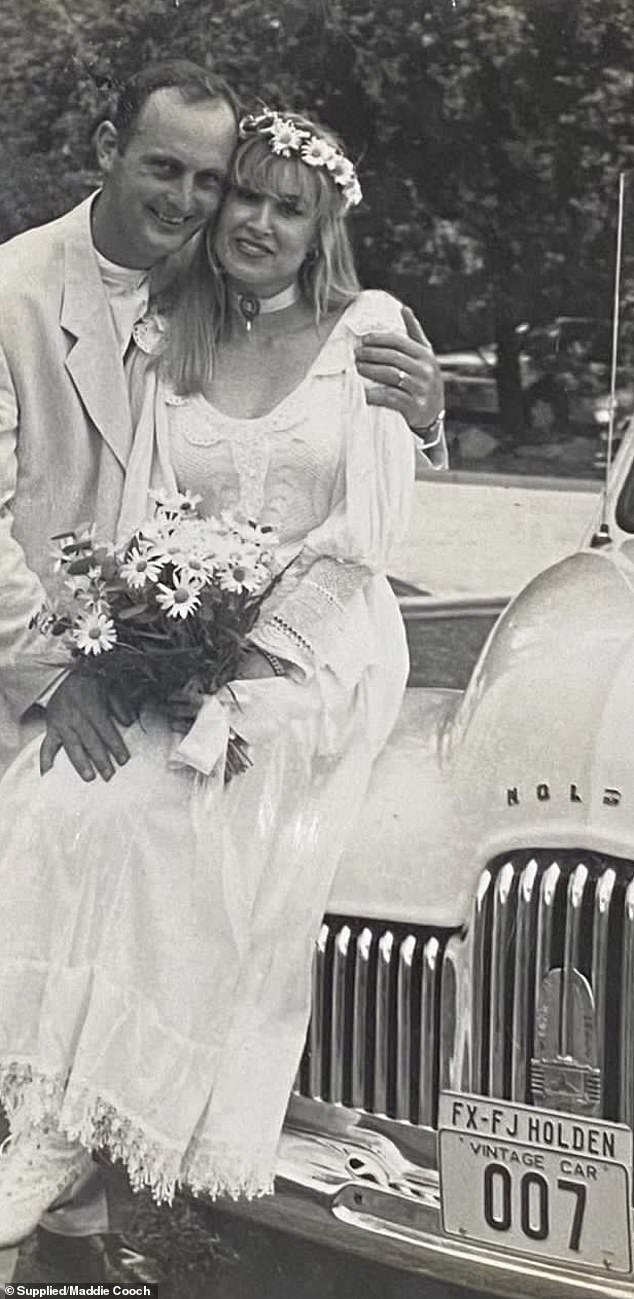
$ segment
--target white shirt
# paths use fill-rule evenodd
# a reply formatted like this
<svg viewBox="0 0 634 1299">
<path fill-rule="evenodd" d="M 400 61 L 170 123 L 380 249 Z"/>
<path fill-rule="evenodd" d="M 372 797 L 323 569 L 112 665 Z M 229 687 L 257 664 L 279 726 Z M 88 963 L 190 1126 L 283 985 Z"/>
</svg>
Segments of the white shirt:
<svg viewBox="0 0 634 1299">
<path fill-rule="evenodd" d="M 108 260 L 95 248 L 95 255 L 99 271 L 111 312 L 122 356 L 127 350 L 135 323 L 144 316 L 147 310 L 149 298 L 149 270 L 124 267 Z"/>
</svg>

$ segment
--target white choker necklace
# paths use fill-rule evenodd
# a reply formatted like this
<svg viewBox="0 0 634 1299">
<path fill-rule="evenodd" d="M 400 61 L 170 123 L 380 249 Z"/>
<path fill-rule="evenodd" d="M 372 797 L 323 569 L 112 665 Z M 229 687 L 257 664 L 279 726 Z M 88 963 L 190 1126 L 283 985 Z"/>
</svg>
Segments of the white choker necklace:
<svg viewBox="0 0 634 1299">
<path fill-rule="evenodd" d="M 265 315 L 281 311 L 293 305 L 299 300 L 300 292 L 298 284 L 295 282 L 283 290 L 267 298 L 259 298 L 256 294 L 244 293 L 238 293 L 234 295 L 239 310 L 244 320 L 247 332 L 251 331 L 253 321 L 261 314 Z"/>
</svg>

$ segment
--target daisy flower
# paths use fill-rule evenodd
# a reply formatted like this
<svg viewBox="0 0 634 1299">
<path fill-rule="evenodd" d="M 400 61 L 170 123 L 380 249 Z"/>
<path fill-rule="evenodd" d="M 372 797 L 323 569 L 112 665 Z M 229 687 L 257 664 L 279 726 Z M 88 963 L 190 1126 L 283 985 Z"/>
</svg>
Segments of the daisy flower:
<svg viewBox="0 0 634 1299">
<path fill-rule="evenodd" d="M 345 186 L 351 183 L 355 177 L 355 171 L 352 162 L 343 155 L 334 151 L 332 155 L 326 162 L 326 166 L 331 173 L 334 180 L 338 185 Z"/>
<path fill-rule="evenodd" d="M 304 162 L 312 166 L 319 166 L 328 165 L 329 160 L 333 157 L 335 151 L 329 143 L 313 135 L 309 141 L 302 146 L 301 151 L 301 156 Z"/>
<path fill-rule="evenodd" d="M 187 513 L 195 513 L 198 505 L 201 501 L 202 497 L 187 490 L 184 492 L 175 492 L 168 496 L 164 496 L 157 492 L 151 493 L 159 509 L 169 514 Z"/>
<path fill-rule="evenodd" d="M 87 655 L 95 655 L 111 650 L 117 639 L 116 629 L 113 621 L 104 613 L 94 610 L 78 616 L 71 632 L 71 637 L 81 651 Z"/>
<path fill-rule="evenodd" d="M 161 570 L 161 563 L 152 548 L 139 545 L 133 548 L 126 560 L 121 566 L 119 571 L 120 575 L 132 589 L 141 589 L 147 581 L 154 583 L 158 580 Z"/>
<path fill-rule="evenodd" d="M 172 588 L 162 583 L 158 585 L 156 597 L 158 603 L 167 613 L 168 617 L 186 619 L 200 604 L 200 599 L 196 585 L 176 581 Z"/>
<path fill-rule="evenodd" d="M 279 541 L 270 525 L 259 525 L 252 520 L 241 518 L 239 519 L 230 512 L 225 510 L 221 516 L 223 529 L 229 533 L 231 537 L 239 539 L 246 547 L 259 549 L 276 545 Z"/>
<path fill-rule="evenodd" d="M 292 121 L 276 117 L 267 132 L 272 138 L 272 152 L 288 158 L 292 151 L 298 151 L 307 133 L 298 129 Z"/>
<path fill-rule="evenodd" d="M 262 582 L 262 576 L 256 566 L 249 566 L 245 564 L 235 563 L 218 574 L 219 585 L 221 589 L 233 593 L 240 593 L 246 591 L 252 593 L 258 590 Z"/>
<path fill-rule="evenodd" d="M 362 191 L 359 182 L 355 179 L 349 184 L 343 187 L 342 192 L 349 207 L 358 205 L 362 199 Z"/>
<path fill-rule="evenodd" d="M 214 569 L 214 562 L 208 558 L 194 554 L 190 554 L 181 562 L 176 565 L 181 582 L 190 585 L 201 587 L 206 584 L 213 575 Z"/>
</svg>

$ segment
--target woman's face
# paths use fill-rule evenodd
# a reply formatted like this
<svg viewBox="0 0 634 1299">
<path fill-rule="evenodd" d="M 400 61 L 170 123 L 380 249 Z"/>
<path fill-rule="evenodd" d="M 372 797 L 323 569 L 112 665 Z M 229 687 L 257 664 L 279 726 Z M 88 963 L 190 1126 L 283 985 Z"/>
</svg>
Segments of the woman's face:
<svg viewBox="0 0 634 1299">
<path fill-rule="evenodd" d="M 283 290 L 296 280 L 300 268 L 315 241 L 317 223 L 314 204 L 298 184 L 295 168 L 285 168 L 281 161 L 274 191 L 263 192 L 243 179 L 240 184 L 234 181 L 229 188 L 218 219 L 215 237 L 215 252 L 233 286 L 242 291 L 250 291 L 261 297 L 269 297 Z"/>
</svg>

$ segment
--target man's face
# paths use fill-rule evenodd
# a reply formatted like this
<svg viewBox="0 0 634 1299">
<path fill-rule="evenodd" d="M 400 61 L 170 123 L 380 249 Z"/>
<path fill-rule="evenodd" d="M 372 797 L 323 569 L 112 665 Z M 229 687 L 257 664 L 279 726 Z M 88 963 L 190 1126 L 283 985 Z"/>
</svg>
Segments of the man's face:
<svg viewBox="0 0 634 1299">
<path fill-rule="evenodd" d="M 236 143 L 236 127 L 232 112 L 224 99 L 187 102 L 176 88 L 157 89 L 145 103 L 125 148 L 120 152 L 116 132 L 110 123 L 102 123 L 97 136 L 98 160 L 105 177 L 104 187 L 93 211 L 93 233 L 99 252 L 123 266 L 146 268 L 180 249 L 215 212 L 220 202 L 224 178 Z"/>
</svg>

